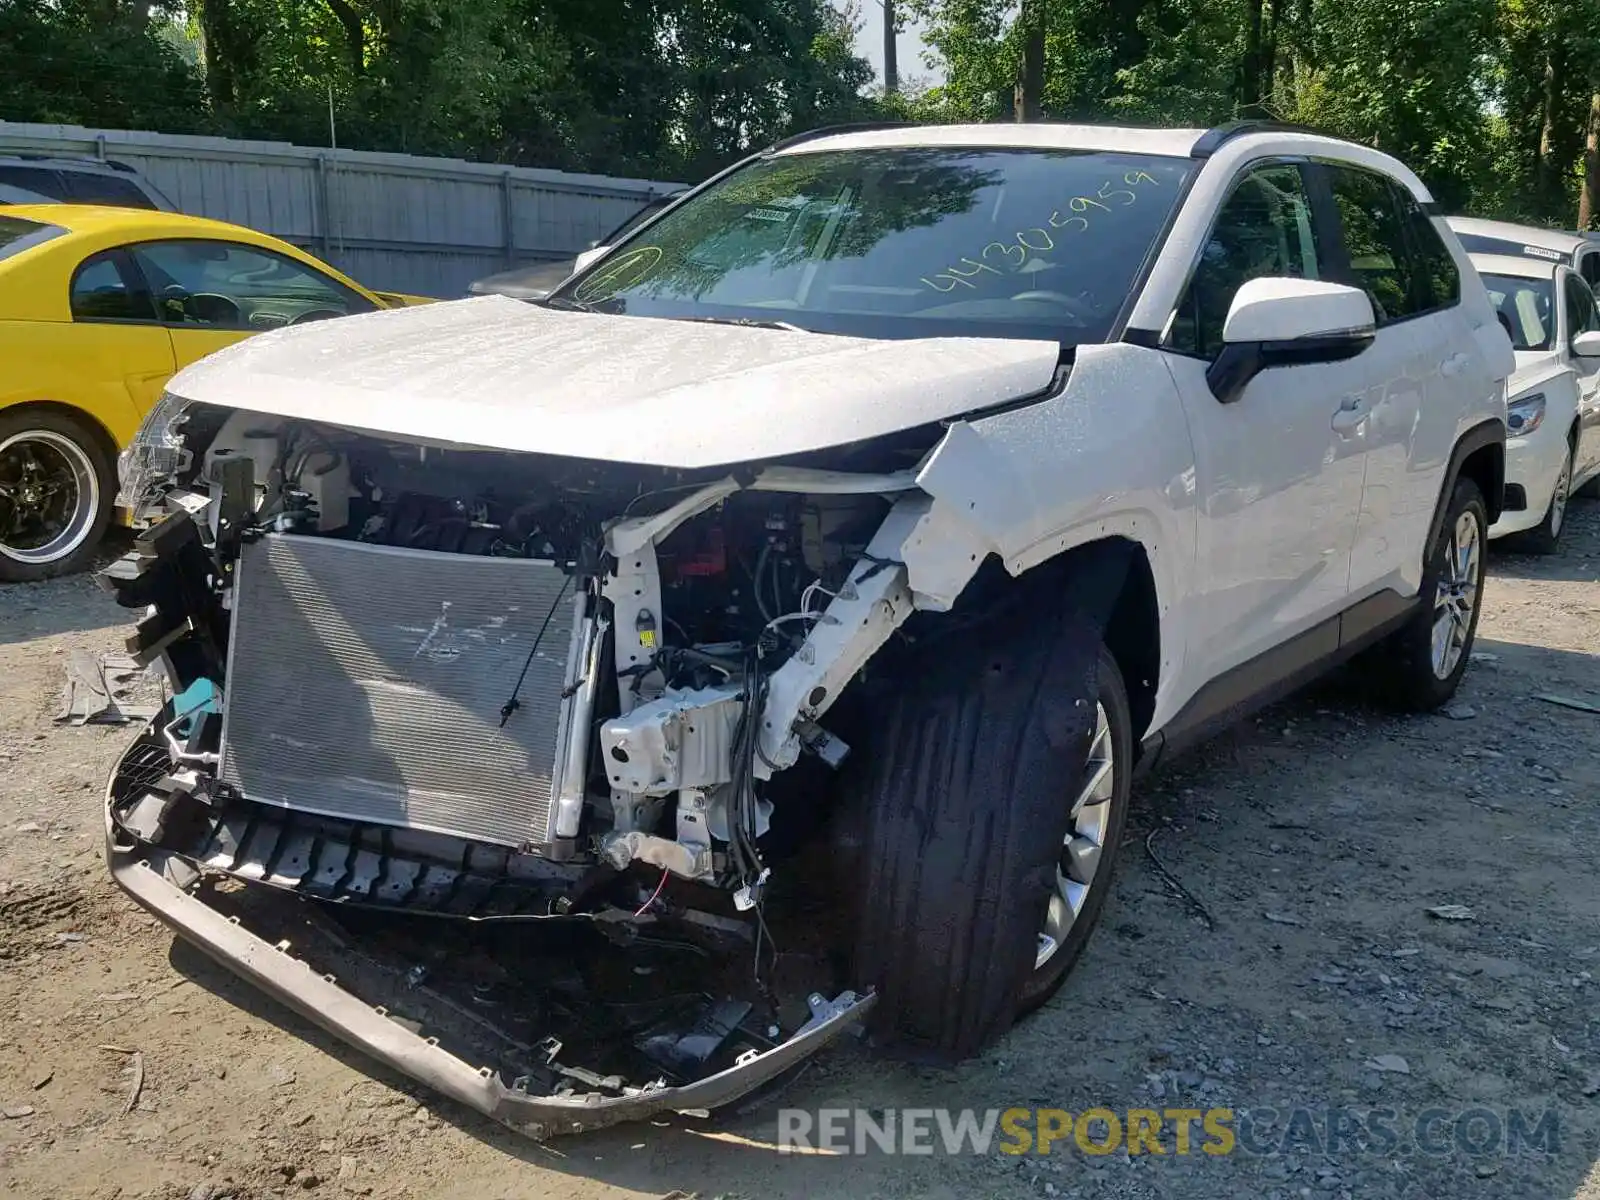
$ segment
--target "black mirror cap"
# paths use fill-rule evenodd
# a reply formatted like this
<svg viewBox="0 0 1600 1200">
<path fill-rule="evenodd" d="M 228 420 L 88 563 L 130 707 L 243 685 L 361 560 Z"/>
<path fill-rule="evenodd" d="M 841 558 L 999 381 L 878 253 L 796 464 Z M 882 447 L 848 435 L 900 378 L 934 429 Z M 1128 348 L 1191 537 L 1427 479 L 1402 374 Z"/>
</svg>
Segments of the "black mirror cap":
<svg viewBox="0 0 1600 1200">
<path fill-rule="evenodd" d="M 1375 337 L 1375 330 L 1365 329 L 1286 340 L 1242 343 L 1227 343 L 1207 369 L 1206 380 L 1214 396 L 1220 403 L 1231 403 L 1239 399 L 1250 382 L 1261 372 L 1276 367 L 1339 362 L 1358 356 L 1371 345 Z"/>
</svg>

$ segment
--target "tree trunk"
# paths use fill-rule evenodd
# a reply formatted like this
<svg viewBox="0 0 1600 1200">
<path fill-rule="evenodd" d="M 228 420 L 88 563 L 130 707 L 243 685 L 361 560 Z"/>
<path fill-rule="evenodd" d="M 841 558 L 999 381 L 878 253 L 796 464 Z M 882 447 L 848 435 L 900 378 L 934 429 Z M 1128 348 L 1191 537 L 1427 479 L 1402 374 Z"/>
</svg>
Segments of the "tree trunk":
<svg viewBox="0 0 1600 1200">
<path fill-rule="evenodd" d="M 1585 231 L 1589 230 L 1600 213 L 1600 90 L 1592 94 L 1586 132 L 1583 185 L 1580 194 L 1577 229 Z"/>
<path fill-rule="evenodd" d="M 899 88 L 897 60 L 897 17 L 895 0 L 881 0 L 884 26 L 883 37 L 884 85 L 886 94 L 895 94 Z"/>
<path fill-rule="evenodd" d="M 358 78 L 364 74 L 365 62 L 365 49 L 364 28 L 361 16 L 347 0 L 326 0 L 327 6 L 343 27 L 347 42 L 347 52 L 350 57 L 354 73 Z"/>
<path fill-rule="evenodd" d="M 1261 112 L 1261 81 L 1263 69 L 1263 0 L 1247 0 L 1246 40 L 1241 70 L 1242 77 L 1238 99 L 1239 115 L 1247 117 L 1259 116 Z"/>
<path fill-rule="evenodd" d="M 1281 27 L 1283 23 L 1284 0 L 1269 0 L 1264 20 L 1263 46 L 1261 56 L 1261 69 L 1258 75 L 1258 89 L 1263 112 L 1268 112 L 1269 102 L 1274 100 L 1276 88 L 1276 75 Z"/>
<path fill-rule="evenodd" d="M 1042 113 L 1042 97 L 1045 73 L 1045 0 L 1022 0 L 1018 20 L 1023 32 L 1022 56 L 1014 93 L 1015 120 L 1021 122 L 1038 120 Z"/>
<path fill-rule="evenodd" d="M 237 77 L 235 69 L 233 32 L 229 0 L 203 0 L 199 14 L 206 84 L 213 106 L 218 109 L 232 109 L 237 103 Z"/>
<path fill-rule="evenodd" d="M 1549 212 L 1559 186 L 1559 166 L 1555 160 L 1554 148 L 1557 98 L 1560 93 L 1554 56 L 1547 52 L 1543 75 L 1542 107 L 1535 190 L 1541 209 L 1541 215 Z"/>
</svg>

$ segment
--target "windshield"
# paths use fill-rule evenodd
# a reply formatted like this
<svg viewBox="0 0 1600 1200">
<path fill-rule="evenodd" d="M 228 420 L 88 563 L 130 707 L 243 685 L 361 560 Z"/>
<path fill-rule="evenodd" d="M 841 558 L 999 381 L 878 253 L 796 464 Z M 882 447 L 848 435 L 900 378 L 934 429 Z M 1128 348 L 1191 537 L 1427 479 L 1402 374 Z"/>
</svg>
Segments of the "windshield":
<svg viewBox="0 0 1600 1200">
<path fill-rule="evenodd" d="M 1070 344 L 1104 341 L 1137 275 L 1160 235 L 1193 163 L 1186 159 L 1100 152 L 942 148 L 900 148 L 777 155 L 759 160 L 670 211 L 553 297 L 612 313 L 676 318 L 769 322 L 826 332 L 882 337 L 970 335 L 1049 339 Z"/>
<path fill-rule="evenodd" d="M 1551 348 L 1554 331 L 1553 288 L 1552 280 L 1485 274 L 1482 278 L 1501 323 L 1511 337 L 1514 349 L 1520 351 L 1543 351 Z"/>
</svg>

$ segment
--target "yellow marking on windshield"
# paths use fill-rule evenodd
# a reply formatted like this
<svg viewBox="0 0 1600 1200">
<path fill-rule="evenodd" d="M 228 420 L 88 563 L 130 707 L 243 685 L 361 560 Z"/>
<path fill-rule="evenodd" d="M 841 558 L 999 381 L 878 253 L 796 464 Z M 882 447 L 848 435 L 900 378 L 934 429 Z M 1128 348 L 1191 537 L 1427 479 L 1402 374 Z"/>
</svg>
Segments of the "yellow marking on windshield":
<svg viewBox="0 0 1600 1200">
<path fill-rule="evenodd" d="M 1021 229 L 1006 239 L 991 241 L 980 250 L 976 259 L 964 255 L 956 264 L 918 280 L 936 292 L 949 293 L 960 287 L 977 289 L 971 280 L 983 272 L 1004 276 L 1006 272 L 998 269 L 1005 266 L 1012 273 L 1020 273 L 1028 263 L 1030 253 L 1045 253 L 1056 250 L 1058 243 L 1050 231 L 1087 232 L 1100 212 L 1110 213 L 1137 203 L 1138 193 L 1133 189 L 1146 185 L 1159 186 L 1159 180 L 1142 170 L 1131 170 L 1124 173 L 1120 182 L 1110 179 L 1101 185 L 1094 196 L 1074 196 L 1065 203 L 1066 214 L 1061 209 L 1053 210 L 1043 225 Z M 972 268 L 964 271 L 962 265 Z"/>
<path fill-rule="evenodd" d="M 574 292 L 574 297 L 581 302 L 588 303 L 609 299 L 618 292 L 644 281 L 661 261 L 664 253 L 660 247 L 651 245 L 636 248 L 602 264 L 597 271 L 581 282 Z"/>
</svg>

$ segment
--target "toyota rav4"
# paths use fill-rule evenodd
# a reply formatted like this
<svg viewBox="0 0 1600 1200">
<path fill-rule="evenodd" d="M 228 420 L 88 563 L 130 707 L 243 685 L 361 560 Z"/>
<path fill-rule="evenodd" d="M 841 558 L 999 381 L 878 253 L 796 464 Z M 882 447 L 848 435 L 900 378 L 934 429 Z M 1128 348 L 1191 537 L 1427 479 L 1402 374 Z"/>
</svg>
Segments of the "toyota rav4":
<svg viewBox="0 0 1600 1200">
<path fill-rule="evenodd" d="M 661 211 L 537 305 L 495 296 L 268 333 L 184 370 L 122 458 L 122 501 L 145 531 L 104 581 L 140 618 L 131 648 L 166 665 L 174 699 L 119 763 L 108 788 L 108 862 L 117 882 L 186 938 L 341 1037 L 515 1128 L 546 1133 L 735 1100 L 856 1024 L 902 1052 L 949 1060 L 986 1045 L 1058 987 L 1105 905 L 1134 772 L 1364 649 L 1396 706 L 1430 710 L 1450 698 L 1468 665 L 1483 583 L 1485 530 L 1501 514 L 1510 341 L 1419 178 L 1383 153 L 1318 135 L 1250 126 L 1205 131 L 999 125 L 823 131 L 759 152 Z"/>
</svg>

